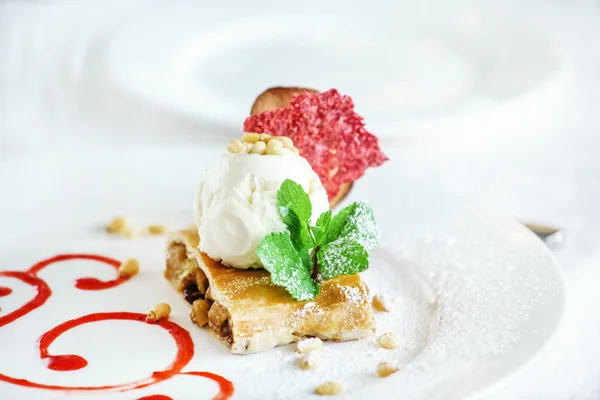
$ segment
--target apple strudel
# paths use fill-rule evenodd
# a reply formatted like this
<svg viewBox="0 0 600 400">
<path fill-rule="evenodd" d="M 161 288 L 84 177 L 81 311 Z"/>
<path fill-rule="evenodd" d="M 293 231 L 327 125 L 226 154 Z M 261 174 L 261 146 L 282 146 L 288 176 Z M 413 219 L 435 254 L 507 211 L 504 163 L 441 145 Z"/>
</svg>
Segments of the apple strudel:
<svg viewBox="0 0 600 400">
<path fill-rule="evenodd" d="M 308 337 L 317 337 L 324 340 L 343 341 L 358 339 L 374 333 L 375 325 L 367 288 L 358 275 L 342 275 L 322 283 L 319 293 L 313 301 L 296 301 L 284 288 L 274 284 L 268 271 L 261 269 L 240 269 L 223 266 L 198 250 L 199 240 L 198 234 L 190 229 L 170 233 L 167 250 L 165 277 L 185 298 L 192 306 L 190 316 L 193 322 L 202 327 L 206 325 L 226 344 L 234 354 L 250 354 L 293 342 Z"/>
</svg>

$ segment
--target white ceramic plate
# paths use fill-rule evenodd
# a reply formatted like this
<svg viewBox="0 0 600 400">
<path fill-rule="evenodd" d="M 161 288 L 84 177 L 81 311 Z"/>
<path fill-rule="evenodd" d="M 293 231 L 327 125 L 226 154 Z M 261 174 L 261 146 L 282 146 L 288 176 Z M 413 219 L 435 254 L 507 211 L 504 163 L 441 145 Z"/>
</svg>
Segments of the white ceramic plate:
<svg viewBox="0 0 600 400">
<path fill-rule="evenodd" d="M 370 128 L 383 139 L 411 134 L 404 125 L 483 109 L 534 90 L 550 80 L 561 64 L 553 44 L 544 36 L 502 16 L 488 14 L 475 7 L 460 7 L 436 1 L 414 3 L 370 1 L 367 13 L 363 1 L 336 2 L 306 1 L 296 3 L 259 0 L 247 4 L 230 0 L 225 2 L 206 2 L 196 5 L 174 6 L 144 14 L 111 37 L 106 56 L 107 69 L 114 82 L 128 93 L 199 121 L 206 120 L 240 128 L 257 94 L 271 86 L 305 86 L 324 90 L 334 87 L 352 96 Z"/>
<path fill-rule="evenodd" d="M 376 313 L 378 334 L 393 330 L 402 338 L 403 346 L 398 352 L 379 348 L 373 337 L 354 342 L 325 344 L 323 364 L 309 372 L 298 369 L 293 344 L 250 356 L 234 356 L 208 332 L 193 326 L 188 317 L 189 307 L 162 277 L 164 237 L 125 239 L 106 236 L 101 227 L 115 215 L 127 214 L 136 224 L 163 223 L 175 228 L 188 226 L 191 221 L 191 204 L 195 188 L 207 164 L 219 158 L 220 149 L 152 149 L 139 151 L 79 152 L 0 163 L 0 181 L 3 191 L 0 201 L 0 271 L 20 271 L 21 278 L 39 284 L 45 281 L 53 293 L 42 306 L 7 324 L 10 315 L 37 295 L 32 285 L 8 276 L 0 276 L 0 286 L 13 292 L 0 298 L 0 397 L 4 399 L 95 398 L 131 399 L 160 394 L 174 398 L 211 399 L 219 392 L 214 380 L 181 374 L 151 386 L 128 391 L 79 392 L 25 388 L 19 378 L 42 385 L 77 386 L 127 385 L 167 368 L 175 359 L 176 345 L 166 330 L 140 322 L 122 321 L 100 321 L 82 325 L 59 335 L 49 348 L 50 355 L 77 355 L 86 359 L 89 365 L 74 371 L 55 371 L 47 368 L 48 359 L 41 360 L 37 344 L 40 336 L 68 320 L 100 312 L 146 312 L 154 304 L 162 300 L 172 304 L 172 322 L 190 333 L 196 353 L 181 371 L 202 371 L 221 375 L 235 385 L 234 399 L 307 399 L 318 384 L 331 379 L 344 383 L 347 398 L 394 398 L 400 395 L 404 399 L 457 399 L 480 393 L 508 376 L 533 357 L 550 338 L 560 320 L 564 305 L 565 285 L 554 255 L 532 234 L 511 219 L 479 211 L 452 198 L 390 175 L 391 164 L 369 172 L 356 186 L 347 201 L 362 199 L 372 204 L 382 233 L 381 247 L 372 254 L 371 268 L 363 275 L 372 293 L 385 293 L 394 299 L 392 313 Z M 76 253 L 97 254 L 120 260 L 136 256 L 142 265 L 138 276 L 112 289 L 92 291 L 75 288 L 77 278 L 115 279 L 115 269 L 97 261 L 74 260 L 51 264 L 32 277 L 22 276 L 35 263 L 56 255 Z M 401 362 L 401 371 L 383 380 L 375 376 L 376 363 L 384 360 Z"/>
</svg>

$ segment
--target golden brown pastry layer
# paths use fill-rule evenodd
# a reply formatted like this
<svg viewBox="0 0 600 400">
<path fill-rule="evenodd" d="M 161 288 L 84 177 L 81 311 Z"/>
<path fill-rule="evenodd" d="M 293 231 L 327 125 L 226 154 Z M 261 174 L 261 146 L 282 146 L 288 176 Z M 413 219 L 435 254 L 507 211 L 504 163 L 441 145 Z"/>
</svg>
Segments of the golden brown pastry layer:
<svg viewBox="0 0 600 400">
<path fill-rule="evenodd" d="M 222 266 L 198 250 L 199 237 L 195 231 L 177 231 L 170 235 L 168 243 L 166 269 L 164 275 L 192 306 L 191 319 L 200 326 L 208 325 L 222 341 L 229 345 L 232 353 L 239 354 L 253 353 L 309 337 L 318 337 L 324 340 L 344 341 L 358 339 L 373 333 L 375 328 L 368 290 L 358 275 L 341 276 L 321 284 L 321 291 L 315 300 L 299 302 L 294 299 L 282 288 L 273 284 L 266 270 L 243 270 Z"/>
</svg>

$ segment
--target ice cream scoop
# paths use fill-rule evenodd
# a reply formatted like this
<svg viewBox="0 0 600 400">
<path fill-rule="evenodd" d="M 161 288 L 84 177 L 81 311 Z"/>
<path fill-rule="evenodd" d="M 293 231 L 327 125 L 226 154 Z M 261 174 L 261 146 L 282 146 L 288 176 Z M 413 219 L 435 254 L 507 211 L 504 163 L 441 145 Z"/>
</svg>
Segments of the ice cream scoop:
<svg viewBox="0 0 600 400">
<path fill-rule="evenodd" d="M 258 268 L 262 266 L 256 252 L 257 247 L 265 236 L 273 232 L 281 232 L 287 229 L 281 217 L 277 203 L 277 192 L 283 181 L 290 179 L 299 184 L 309 196 L 312 206 L 312 221 L 314 225 L 319 215 L 329 209 L 327 193 L 318 177 L 305 158 L 298 155 L 289 138 L 273 138 L 267 135 L 245 134 L 242 141 L 232 141 L 227 147 L 228 151 L 224 154 L 219 162 L 209 167 L 202 182 L 199 186 L 194 206 L 195 221 L 198 227 L 200 240 L 199 249 L 213 259 L 231 267 L 240 268 Z"/>
</svg>

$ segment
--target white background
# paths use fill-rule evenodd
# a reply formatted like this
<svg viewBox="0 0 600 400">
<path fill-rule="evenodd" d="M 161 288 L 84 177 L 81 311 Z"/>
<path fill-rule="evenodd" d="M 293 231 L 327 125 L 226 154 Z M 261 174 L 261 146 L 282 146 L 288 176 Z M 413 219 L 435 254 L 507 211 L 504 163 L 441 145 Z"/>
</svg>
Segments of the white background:
<svg viewBox="0 0 600 400">
<path fill-rule="evenodd" d="M 550 81 L 533 92 L 490 104 L 485 108 L 453 118 L 433 119 L 401 125 L 397 139 L 387 138 L 382 142 L 400 173 L 461 195 L 468 201 L 505 211 L 522 220 L 554 225 L 563 228 L 567 239 L 565 247 L 556 253 L 569 280 L 570 291 L 564 324 L 552 343 L 537 360 L 500 388 L 495 399 L 600 399 L 600 322 L 596 308 L 600 301 L 600 247 L 600 5 L 597 1 L 512 1 L 508 2 L 453 2 L 452 7 L 467 12 L 483 12 L 501 19 L 509 18 L 546 38 L 560 59 L 560 68 Z M 166 146 L 173 141 L 221 147 L 224 139 L 218 139 L 218 133 L 230 133 L 225 127 L 197 123 L 188 117 L 160 110 L 143 102 L 117 96 L 106 88 L 100 55 L 118 27 L 138 20 L 141 13 L 150 11 L 160 3 L 151 1 L 83 1 L 62 3 L 13 1 L 0 3 L 0 157 L 16 157 L 29 153 L 78 149 L 88 151 L 95 146 L 140 147 Z"/>
</svg>

